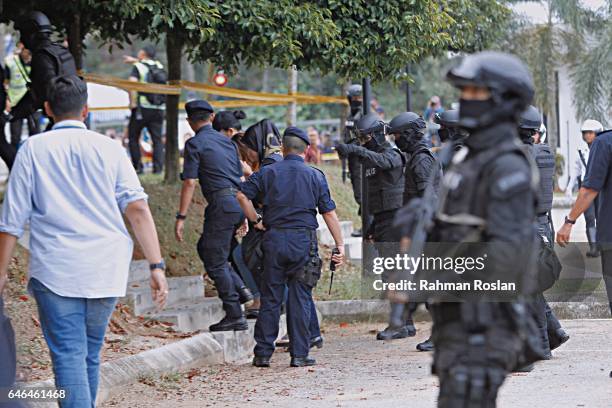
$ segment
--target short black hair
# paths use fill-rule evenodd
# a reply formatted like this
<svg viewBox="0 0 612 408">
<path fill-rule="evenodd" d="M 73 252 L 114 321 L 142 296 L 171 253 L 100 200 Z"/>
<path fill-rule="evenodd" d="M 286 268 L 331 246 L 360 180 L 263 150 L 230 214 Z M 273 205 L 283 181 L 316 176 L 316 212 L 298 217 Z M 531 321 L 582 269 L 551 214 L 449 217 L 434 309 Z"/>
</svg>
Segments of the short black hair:
<svg viewBox="0 0 612 408">
<path fill-rule="evenodd" d="M 48 85 L 47 100 L 54 115 L 61 117 L 80 114 L 87 102 L 88 94 L 86 82 L 77 75 L 66 75 L 53 78 Z"/>
<path fill-rule="evenodd" d="M 203 110 L 199 110 L 192 113 L 187 118 L 193 122 L 208 121 L 209 121 L 211 116 L 213 112 Z"/>
<path fill-rule="evenodd" d="M 294 153 L 301 154 L 305 152 L 308 146 L 306 142 L 299 137 L 291 135 L 283 136 L 283 147 L 290 152 Z"/>
</svg>

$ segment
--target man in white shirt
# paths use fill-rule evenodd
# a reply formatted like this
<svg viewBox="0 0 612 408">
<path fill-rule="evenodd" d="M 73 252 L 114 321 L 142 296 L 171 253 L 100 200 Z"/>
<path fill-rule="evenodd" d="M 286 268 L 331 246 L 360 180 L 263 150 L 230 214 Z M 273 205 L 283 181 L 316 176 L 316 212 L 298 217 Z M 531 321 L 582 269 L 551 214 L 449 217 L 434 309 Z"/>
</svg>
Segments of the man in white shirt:
<svg viewBox="0 0 612 408">
<path fill-rule="evenodd" d="M 44 109 L 55 124 L 51 131 L 31 137 L 20 147 L 9 181 L 0 218 L 0 295 L 6 285 L 8 265 L 18 238 L 22 236 L 26 223 L 30 223 L 30 254 L 28 287 L 37 302 L 42 330 L 50 350 L 57 389 L 66 391 L 66 398 L 59 402 L 62 407 L 94 407 L 98 382 L 100 353 L 106 328 L 118 297 L 125 296 L 133 245 L 122 216 L 128 219 L 151 267 L 151 286 L 154 299 L 161 308 L 167 299 L 168 288 L 155 225 L 143 190 L 133 167 L 119 145 L 103 135 L 87 130 L 83 122 L 88 113 L 86 84 L 79 77 L 72 75 L 52 79 Z"/>
</svg>

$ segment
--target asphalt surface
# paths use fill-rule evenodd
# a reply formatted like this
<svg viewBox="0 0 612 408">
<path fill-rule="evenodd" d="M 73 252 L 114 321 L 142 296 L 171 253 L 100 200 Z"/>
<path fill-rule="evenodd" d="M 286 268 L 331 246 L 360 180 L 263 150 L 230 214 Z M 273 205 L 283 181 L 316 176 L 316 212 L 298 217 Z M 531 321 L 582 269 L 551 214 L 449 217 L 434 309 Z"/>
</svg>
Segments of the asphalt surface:
<svg viewBox="0 0 612 408">
<path fill-rule="evenodd" d="M 318 366 L 307 368 L 289 368 L 289 354 L 279 351 L 274 354 L 271 369 L 261 369 L 247 365 L 206 367 L 168 379 L 144 379 L 138 384 L 120 392 L 102 406 L 149 407 L 288 407 L 392 407 L 435 408 L 438 389 L 437 379 L 430 374 L 431 354 L 415 351 L 415 345 L 428 336 L 429 324 L 420 324 L 417 337 L 389 342 L 375 341 L 373 331 L 381 325 L 360 323 L 355 325 L 335 324 L 326 328 L 324 348 L 310 354 L 318 360 Z M 612 406 L 612 378 L 608 375 L 612 369 L 612 320 L 574 320 L 562 322 L 572 337 L 570 341 L 554 352 L 554 359 L 537 364 L 532 373 L 511 375 L 503 386 L 498 403 L 499 408 L 573 407 L 608 408 Z"/>
</svg>

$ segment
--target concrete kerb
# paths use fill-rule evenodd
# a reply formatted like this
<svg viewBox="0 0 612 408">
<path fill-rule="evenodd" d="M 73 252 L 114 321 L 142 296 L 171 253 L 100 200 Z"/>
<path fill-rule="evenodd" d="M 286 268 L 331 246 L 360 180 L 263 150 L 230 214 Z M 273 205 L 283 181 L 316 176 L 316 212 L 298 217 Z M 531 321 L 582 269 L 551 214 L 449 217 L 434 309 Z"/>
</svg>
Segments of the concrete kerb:
<svg viewBox="0 0 612 408">
<path fill-rule="evenodd" d="M 108 399 L 114 391 L 132 384 L 144 377 L 156 377 L 177 372 L 182 372 L 197 367 L 227 363 L 232 364 L 244 364 L 250 361 L 255 343 L 253 338 L 254 324 L 250 322 L 248 331 L 204 333 L 150 350 L 104 363 L 100 368 L 100 380 L 98 392 L 97 403 L 102 403 Z M 42 387 L 54 387 L 53 379 L 38 382 L 23 384 L 25 388 Z M 282 315 L 279 327 L 279 338 L 286 334 L 286 326 L 285 315 Z M 57 403 L 32 403 L 31 407 L 57 407 Z"/>
<path fill-rule="evenodd" d="M 158 376 L 205 365 L 220 364 L 226 362 L 223 348 L 211 333 L 202 333 L 186 339 L 157 348 L 149 350 L 102 364 L 100 368 L 100 380 L 98 392 L 97 403 L 102 403 L 110 397 L 112 392 L 122 387 L 128 386 L 147 376 Z M 47 380 L 39 382 L 24 384 L 25 388 L 38 387 L 53 387 L 53 380 Z M 30 406 L 34 407 L 56 407 L 57 403 L 37 403 Z"/>
<path fill-rule="evenodd" d="M 317 309 L 321 312 L 323 319 L 329 320 L 334 322 L 345 321 L 387 321 L 389 314 L 389 305 L 387 300 L 340 300 L 338 301 L 322 301 L 316 302 Z M 586 301 L 588 302 L 550 302 L 549 304 L 559 319 L 610 319 L 610 306 L 606 303 Z M 430 316 L 422 306 L 414 315 L 414 320 L 430 320 Z"/>
</svg>

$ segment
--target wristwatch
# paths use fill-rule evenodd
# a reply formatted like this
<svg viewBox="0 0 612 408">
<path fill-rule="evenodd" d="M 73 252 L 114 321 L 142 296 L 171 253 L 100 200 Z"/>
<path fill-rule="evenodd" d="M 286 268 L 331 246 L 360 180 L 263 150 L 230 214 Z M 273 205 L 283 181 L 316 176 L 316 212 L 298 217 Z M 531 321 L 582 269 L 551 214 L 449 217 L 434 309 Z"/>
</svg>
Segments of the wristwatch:
<svg viewBox="0 0 612 408">
<path fill-rule="evenodd" d="M 574 225 L 576 222 L 576 220 L 572 220 L 567 217 L 569 216 L 565 216 L 565 223 L 568 224 Z"/>
<path fill-rule="evenodd" d="M 159 263 L 154 263 L 149 265 L 150 270 L 152 271 L 156 269 L 160 269 L 164 271 L 166 270 L 166 266 L 165 261 L 163 258 Z"/>
<path fill-rule="evenodd" d="M 254 223 L 254 224 L 258 224 L 262 221 L 263 217 L 261 214 L 258 214 L 255 222 Z"/>
<path fill-rule="evenodd" d="M 184 220 L 188 217 L 187 216 L 182 214 L 179 212 L 177 212 L 176 215 L 176 219 L 179 220 Z"/>
</svg>

